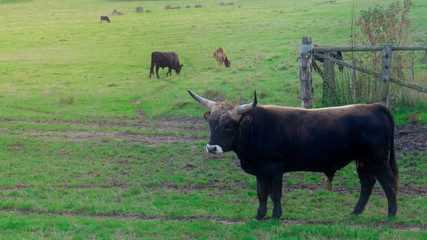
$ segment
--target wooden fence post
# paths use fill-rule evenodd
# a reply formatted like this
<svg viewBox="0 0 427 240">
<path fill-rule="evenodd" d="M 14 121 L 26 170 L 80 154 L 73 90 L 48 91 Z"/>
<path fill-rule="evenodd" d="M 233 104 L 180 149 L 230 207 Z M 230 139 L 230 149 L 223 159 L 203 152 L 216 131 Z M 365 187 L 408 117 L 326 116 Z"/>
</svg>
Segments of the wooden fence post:
<svg viewBox="0 0 427 240">
<path fill-rule="evenodd" d="M 301 106 L 304 108 L 312 108 L 313 103 L 314 91 L 312 85 L 312 70 L 311 47 L 312 41 L 311 37 L 303 37 L 302 42 L 300 46 L 299 69 L 299 74 L 301 89 L 301 102 L 302 100 Z"/>
<path fill-rule="evenodd" d="M 391 73 L 392 53 L 392 46 L 390 45 L 385 45 L 383 50 L 382 69 L 381 79 L 382 81 L 382 90 L 381 88 L 382 96 L 382 100 L 388 107 L 389 105 L 389 99 L 388 95 L 389 91 L 389 86 Z"/>
<path fill-rule="evenodd" d="M 335 73 L 334 62 L 327 60 L 329 59 L 324 59 L 324 67 L 323 88 L 323 104 L 335 104 L 336 100 L 335 83 Z M 330 53 L 325 53 L 326 56 L 330 57 Z"/>
</svg>

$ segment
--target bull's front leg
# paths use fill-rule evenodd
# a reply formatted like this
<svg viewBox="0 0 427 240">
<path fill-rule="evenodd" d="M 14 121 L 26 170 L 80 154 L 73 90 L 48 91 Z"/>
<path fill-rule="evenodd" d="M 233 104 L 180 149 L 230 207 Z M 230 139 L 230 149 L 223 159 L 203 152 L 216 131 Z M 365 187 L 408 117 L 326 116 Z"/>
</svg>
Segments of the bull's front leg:
<svg viewBox="0 0 427 240">
<path fill-rule="evenodd" d="M 267 201 L 269 192 L 269 188 L 268 190 L 269 185 L 267 179 L 260 177 L 257 176 L 257 194 L 259 201 L 259 207 L 257 213 L 256 217 L 255 215 L 255 220 L 261 220 L 266 216 L 267 210 Z"/>
<path fill-rule="evenodd" d="M 271 180 L 270 184 L 270 197 L 272 200 L 274 205 L 272 215 L 272 219 L 275 220 L 280 220 L 282 213 L 281 201 L 282 193 L 282 178 L 283 174 L 275 174 Z"/>
</svg>

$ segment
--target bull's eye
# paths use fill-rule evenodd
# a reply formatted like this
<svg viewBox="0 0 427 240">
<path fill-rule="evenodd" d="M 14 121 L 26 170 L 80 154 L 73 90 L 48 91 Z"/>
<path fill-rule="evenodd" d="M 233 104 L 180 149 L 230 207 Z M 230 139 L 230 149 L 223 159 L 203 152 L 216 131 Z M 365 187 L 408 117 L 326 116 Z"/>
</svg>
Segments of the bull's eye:
<svg viewBox="0 0 427 240">
<path fill-rule="evenodd" d="M 225 127 L 225 131 L 232 131 L 234 129 L 234 125 L 232 124 L 227 124 Z"/>
</svg>

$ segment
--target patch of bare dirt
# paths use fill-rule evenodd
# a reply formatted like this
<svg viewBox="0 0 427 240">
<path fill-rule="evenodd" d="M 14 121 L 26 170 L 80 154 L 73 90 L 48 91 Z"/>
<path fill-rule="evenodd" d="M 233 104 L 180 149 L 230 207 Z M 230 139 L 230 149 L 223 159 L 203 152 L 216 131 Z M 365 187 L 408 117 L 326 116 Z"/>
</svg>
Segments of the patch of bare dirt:
<svg viewBox="0 0 427 240">
<path fill-rule="evenodd" d="M 395 152 L 418 151 L 427 151 L 427 124 L 418 124 L 416 125 L 399 125 L 395 126 Z"/>
<path fill-rule="evenodd" d="M 98 131 L 80 131 L 76 130 L 50 131 L 44 131 L 30 130 L 28 131 L 14 131 L 14 135 L 22 136 L 25 137 L 50 139 L 66 141 L 80 142 L 85 141 L 90 141 L 109 142 L 110 140 L 119 141 L 126 141 L 130 143 L 147 144 L 151 147 L 153 147 L 167 144 L 171 144 L 177 142 L 185 144 L 191 143 L 195 141 L 201 141 L 205 138 L 188 135 L 160 134 L 151 134 L 133 133 L 113 131 L 108 131 L 104 132 Z"/>
<path fill-rule="evenodd" d="M 125 120 L 128 122 L 120 122 L 114 123 L 103 122 L 102 119 L 96 121 L 80 122 L 81 121 L 68 122 L 57 120 L 42 122 L 16 121 L 6 120 L 0 120 L 0 122 L 4 122 L 20 124 L 45 125 L 52 126 L 56 125 L 59 126 L 67 125 L 69 126 L 99 128 L 121 128 L 121 131 L 77 130 L 63 130 L 59 131 L 39 130 L 21 130 L 7 131 L 7 129 L 0 129 L 0 135 L 5 134 L 36 138 L 41 138 L 68 141 L 74 141 L 79 142 L 88 140 L 93 141 L 108 142 L 111 140 L 124 141 L 128 141 L 132 143 L 148 144 L 150 146 L 158 146 L 177 142 L 186 144 L 197 141 L 206 140 L 206 138 L 198 137 L 197 133 L 206 132 L 205 121 L 199 118 L 192 118 L 188 117 L 176 118 L 147 119 L 143 117 L 144 119 L 138 118 Z M 150 130 L 164 133 L 157 134 L 153 133 L 133 133 L 132 130 Z"/>
</svg>

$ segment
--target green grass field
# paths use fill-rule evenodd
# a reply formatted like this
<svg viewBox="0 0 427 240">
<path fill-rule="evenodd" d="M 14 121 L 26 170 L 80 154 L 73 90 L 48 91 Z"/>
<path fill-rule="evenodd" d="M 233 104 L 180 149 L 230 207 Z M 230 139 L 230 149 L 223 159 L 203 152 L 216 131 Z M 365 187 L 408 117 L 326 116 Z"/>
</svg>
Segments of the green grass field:
<svg viewBox="0 0 427 240">
<path fill-rule="evenodd" d="M 313 0 L 223 1 L 234 5 L 219 6 L 221 1 L 208 0 L 198 1 L 20 0 L 0 0 L 0 239 L 135 239 L 139 238 L 164 239 L 427 239 L 427 165 L 427 153 L 423 142 L 427 119 L 425 94 L 409 93 L 417 102 L 412 107 L 398 106 L 392 109 L 399 125 L 415 117 L 419 123 L 418 128 L 400 128 L 398 154 L 401 183 L 401 194 L 398 199 L 399 213 L 394 219 L 386 219 L 387 202 L 378 183 L 364 213 L 358 217 L 348 217 L 359 196 L 359 184 L 353 163 L 337 173 L 331 194 L 323 184 L 322 174 L 308 173 L 291 173 L 284 176 L 283 218 L 280 222 L 252 220 L 257 209 L 256 179 L 241 170 L 236 156 L 232 152 L 219 156 L 208 155 L 203 149 L 209 137 L 207 124 L 201 118 L 205 110 L 188 95 L 187 88 L 209 98 L 221 97 L 232 103 L 249 103 L 256 89 L 260 104 L 299 106 L 298 52 L 302 36 L 311 36 L 315 44 L 345 46 L 349 44 L 352 4 L 350 0 L 335 1 Z M 149 78 L 150 57 L 152 51 L 175 51 L 184 65 L 180 75 L 165 77 L 167 70 L 159 71 L 161 79 Z M 427 4 L 420 0 L 414 0 L 410 15 L 418 45 L 427 45 Z M 219 69 L 212 55 L 218 46 L 223 46 L 232 62 L 230 68 Z M 427 70 L 421 60 L 424 53 L 418 52 L 415 59 L 416 83 L 426 85 Z M 392 1 L 357 0 L 355 12 L 375 6 L 387 7 Z M 315 106 L 321 106 L 321 77 L 315 76 Z M 137 6 L 152 9 L 151 13 L 136 13 Z M 111 23 L 100 23 L 100 15 L 110 16 Z M 178 6 L 182 9 L 164 10 L 166 5 Z M 111 14 L 115 8 L 125 15 Z"/>
</svg>

